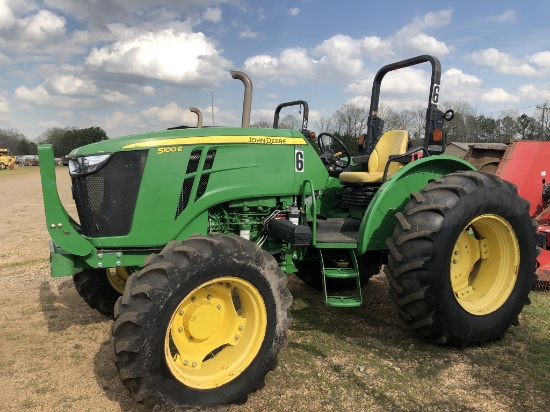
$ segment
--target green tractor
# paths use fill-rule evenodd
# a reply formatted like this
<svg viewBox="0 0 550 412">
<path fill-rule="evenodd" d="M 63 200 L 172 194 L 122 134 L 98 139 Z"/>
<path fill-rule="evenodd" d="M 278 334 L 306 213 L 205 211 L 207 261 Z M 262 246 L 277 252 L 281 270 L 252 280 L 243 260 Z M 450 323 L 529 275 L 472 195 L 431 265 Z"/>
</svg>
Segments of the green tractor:
<svg viewBox="0 0 550 412">
<path fill-rule="evenodd" d="M 114 318 L 111 335 L 112 348 L 120 378 L 136 400 L 150 405 L 171 404 L 195 407 L 245 402 L 249 393 L 263 386 L 265 375 L 274 368 L 291 324 L 291 297 L 285 275 L 295 273 L 306 282 L 321 289 L 327 306 L 348 308 L 362 305 L 361 286 L 383 266 L 401 319 L 420 336 L 433 343 L 457 346 L 479 345 L 501 337 L 518 318 L 533 283 L 536 257 L 535 231 L 527 202 L 518 196 L 515 186 L 491 175 L 483 174 L 458 158 L 442 155 L 445 145 L 444 122 L 452 119 L 454 113 L 438 110 L 441 66 L 435 57 L 424 55 L 382 67 L 374 79 L 367 135 L 362 155 L 353 157 L 340 139 L 326 132 L 316 137 L 307 129 L 308 104 L 300 100 L 283 104 L 276 108 L 273 129 L 249 128 L 253 85 L 242 71 L 231 74 L 245 84 L 242 128 L 184 127 L 108 140 L 77 148 L 69 156 L 69 170 L 79 223 L 72 219 L 63 207 L 57 191 L 52 146 L 39 145 L 40 164 L 47 225 L 51 237 L 51 276 L 73 276 L 77 290 L 90 306 Z M 431 63 L 432 73 L 423 146 L 411 148 L 407 130 L 383 131 L 383 121 L 377 115 L 381 81 L 388 72 L 421 63 Z M 302 130 L 279 130 L 280 109 L 293 105 L 303 106 Z"/>
</svg>

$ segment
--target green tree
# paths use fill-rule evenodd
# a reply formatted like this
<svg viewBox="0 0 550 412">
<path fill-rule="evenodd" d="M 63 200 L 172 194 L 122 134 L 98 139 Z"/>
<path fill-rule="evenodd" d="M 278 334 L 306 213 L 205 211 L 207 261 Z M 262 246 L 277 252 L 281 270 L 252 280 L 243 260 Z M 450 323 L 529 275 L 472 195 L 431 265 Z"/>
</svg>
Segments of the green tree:
<svg viewBox="0 0 550 412">
<path fill-rule="evenodd" d="M 20 151 L 20 145 L 21 141 L 26 140 L 26 138 L 22 133 L 15 129 L 0 129 L 0 148 L 7 148 L 13 155 L 28 154 L 28 153 Z"/>
<path fill-rule="evenodd" d="M 255 128 L 271 128 L 273 124 L 273 122 L 265 119 L 260 119 L 260 120 L 251 124 L 250 127 Z"/>
<path fill-rule="evenodd" d="M 527 114 L 523 114 L 517 119 L 518 125 L 518 131 L 522 139 L 527 140 L 534 140 L 538 139 L 539 135 L 540 128 L 540 124 L 537 120 L 532 117 L 525 115 Z"/>
<path fill-rule="evenodd" d="M 65 132 L 72 129 L 67 127 L 66 128 L 56 127 L 52 127 L 43 132 L 39 137 L 37 141 L 41 144 L 47 143 L 52 145 L 54 149 L 54 157 L 61 157 L 68 154 L 62 146 L 62 140 Z"/>
<path fill-rule="evenodd" d="M 497 138 L 497 127 L 498 125 L 496 120 L 482 115 L 476 118 L 477 126 L 477 133 L 478 141 L 486 142 L 490 143 L 492 142 L 496 142 Z"/>
<path fill-rule="evenodd" d="M 52 144 L 54 147 L 54 155 L 57 157 L 61 157 L 67 155 L 75 148 L 103 140 L 107 140 L 108 137 L 103 129 L 99 127 L 94 127 L 79 129 L 72 127 L 63 128 L 55 127 L 47 130 L 39 137 L 39 142 Z"/>
</svg>

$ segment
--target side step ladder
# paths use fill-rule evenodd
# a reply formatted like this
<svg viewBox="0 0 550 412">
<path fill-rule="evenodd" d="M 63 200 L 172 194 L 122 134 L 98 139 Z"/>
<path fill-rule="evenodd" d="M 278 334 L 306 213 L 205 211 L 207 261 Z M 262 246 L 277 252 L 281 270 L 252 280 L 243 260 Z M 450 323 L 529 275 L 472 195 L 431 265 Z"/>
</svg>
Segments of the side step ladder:
<svg viewBox="0 0 550 412">
<path fill-rule="evenodd" d="M 350 256 L 350 262 L 352 267 L 325 267 L 322 250 L 320 248 L 319 251 L 321 261 L 322 277 L 323 291 L 326 304 L 331 307 L 358 307 L 362 305 L 362 299 L 360 278 L 357 260 L 354 250 L 348 249 Z M 331 279 L 356 279 L 354 294 L 350 295 L 327 295 L 327 279 Z"/>
</svg>

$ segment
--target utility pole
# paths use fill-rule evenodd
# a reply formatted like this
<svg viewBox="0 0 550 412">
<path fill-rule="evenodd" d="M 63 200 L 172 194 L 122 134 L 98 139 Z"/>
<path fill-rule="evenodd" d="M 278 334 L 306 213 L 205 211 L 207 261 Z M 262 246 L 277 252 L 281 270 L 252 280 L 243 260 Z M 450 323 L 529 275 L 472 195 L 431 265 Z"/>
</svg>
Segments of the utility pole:
<svg viewBox="0 0 550 412">
<path fill-rule="evenodd" d="M 544 140 L 545 133 L 544 135 L 545 129 L 545 113 L 547 109 L 546 105 L 547 107 L 546 101 L 542 106 L 542 107 L 537 106 L 537 109 L 541 109 L 542 112 L 541 117 L 541 122 L 540 136 L 540 140 Z"/>
<path fill-rule="evenodd" d="M 214 120 L 214 94 L 212 90 L 211 95 L 211 108 L 212 126 L 214 126 L 215 125 Z"/>
</svg>

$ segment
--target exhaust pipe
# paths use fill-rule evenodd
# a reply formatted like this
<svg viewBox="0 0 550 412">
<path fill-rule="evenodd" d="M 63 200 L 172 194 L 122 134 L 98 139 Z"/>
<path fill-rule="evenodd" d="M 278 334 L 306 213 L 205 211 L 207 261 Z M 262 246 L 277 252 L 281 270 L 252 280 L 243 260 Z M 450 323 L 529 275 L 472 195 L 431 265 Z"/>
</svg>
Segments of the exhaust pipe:
<svg viewBox="0 0 550 412">
<path fill-rule="evenodd" d="M 233 78 L 240 80 L 244 83 L 245 88 L 244 95 L 243 107 L 242 118 L 242 122 L 241 127 L 245 128 L 250 126 L 251 105 L 253 85 L 250 79 L 244 72 L 240 71 L 231 70 L 230 72 Z"/>
<path fill-rule="evenodd" d="M 194 113 L 197 114 L 197 128 L 202 128 L 202 112 L 197 108 L 193 107 L 189 107 L 189 110 Z"/>
</svg>

